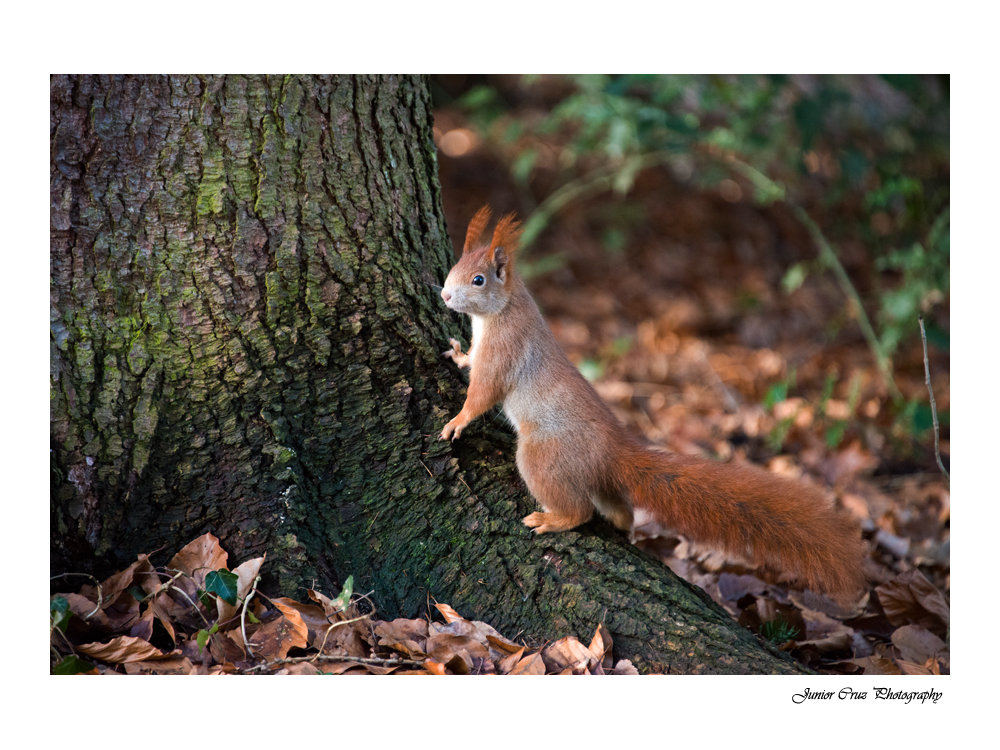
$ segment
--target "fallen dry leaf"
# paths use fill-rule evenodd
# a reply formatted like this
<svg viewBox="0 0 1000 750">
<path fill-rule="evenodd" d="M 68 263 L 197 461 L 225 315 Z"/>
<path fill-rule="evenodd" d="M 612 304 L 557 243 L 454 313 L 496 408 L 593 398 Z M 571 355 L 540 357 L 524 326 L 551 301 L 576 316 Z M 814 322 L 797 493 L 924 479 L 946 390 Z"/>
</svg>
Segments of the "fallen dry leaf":
<svg viewBox="0 0 1000 750">
<path fill-rule="evenodd" d="M 514 668 L 520 662 L 525 650 L 523 646 L 515 652 L 508 655 L 497 663 L 497 669 L 500 674 L 509 674 Z"/>
<path fill-rule="evenodd" d="M 163 659 L 169 656 L 142 639 L 129 636 L 118 636 L 105 644 L 99 643 L 88 643 L 77 646 L 77 650 L 83 653 L 106 662 L 115 663 L 122 663 L 155 659 Z"/>
<path fill-rule="evenodd" d="M 535 653 L 524 657 L 519 661 L 509 673 L 511 675 L 545 675 L 545 664 L 540 653 Z"/>
<path fill-rule="evenodd" d="M 291 648 L 303 648 L 307 646 L 308 630 L 298 613 L 292 608 L 283 603 L 280 598 L 272 600 L 280 615 L 253 629 L 253 634 L 247 627 L 249 644 L 255 656 L 271 661 L 285 658 Z"/>
<path fill-rule="evenodd" d="M 282 675 L 316 675 L 321 673 L 315 664 L 306 661 L 287 665 L 282 669 L 275 672 L 275 674 Z"/>
<path fill-rule="evenodd" d="M 445 665 L 432 659 L 428 658 L 423 663 L 424 669 L 429 673 L 433 675 L 446 675 L 446 669 Z"/>
<path fill-rule="evenodd" d="M 97 607 L 95 601 L 79 594 L 68 593 L 55 595 L 65 598 L 69 604 L 71 612 L 79 618 L 89 628 L 94 628 L 106 632 L 110 632 L 112 628 L 107 616 L 101 609 Z"/>
<path fill-rule="evenodd" d="M 912 569 L 875 589 L 886 616 L 892 624 L 899 626 L 910 624 L 918 625 L 940 636 L 945 636 L 950 620 L 950 608 L 942 595 L 918 569 Z"/>
<path fill-rule="evenodd" d="M 156 579 L 157 577 L 152 566 L 148 560 L 148 555 L 141 553 L 136 561 L 127 568 L 111 576 L 102 583 L 100 589 L 102 610 L 112 605 L 122 593 L 132 586 L 134 581 L 139 584 L 148 583 L 150 579 Z M 96 588 L 88 587 L 95 594 L 91 597 L 96 601 Z"/>
<path fill-rule="evenodd" d="M 892 633 L 892 643 L 899 649 L 902 659 L 916 663 L 924 663 L 935 658 L 938 654 L 947 650 L 947 646 L 944 641 L 934 634 L 922 627 L 915 625 L 904 625 Z"/>
<path fill-rule="evenodd" d="M 166 657 L 161 660 L 126 662 L 124 666 L 126 673 L 131 674 L 181 674 L 185 675 L 194 673 L 194 665 L 187 657 L 175 654 Z"/>
<path fill-rule="evenodd" d="M 217 538 L 209 532 L 188 544 L 175 554 L 167 566 L 170 569 L 181 571 L 194 580 L 182 577 L 174 584 L 183 589 L 193 600 L 196 596 L 197 589 L 204 589 L 205 576 L 210 572 L 227 567 L 228 555 L 221 547 Z"/>
<path fill-rule="evenodd" d="M 620 660 L 615 666 L 612 673 L 618 675 L 639 675 L 638 670 L 633 665 L 630 660 Z"/>
<path fill-rule="evenodd" d="M 421 659 L 427 656 L 425 649 L 428 631 L 427 623 L 423 620 L 408 620 L 401 618 L 394 621 L 378 623 L 375 628 L 375 632 L 379 639 L 378 645 L 388 647 L 406 654 L 412 658 Z"/>
<path fill-rule="evenodd" d="M 904 659 L 898 659 L 898 665 L 902 673 L 908 675 L 931 675 L 932 671 L 925 666 L 912 663 Z"/>
<path fill-rule="evenodd" d="M 599 664 L 606 668 L 610 668 L 612 664 L 612 656 L 613 642 L 609 632 L 603 623 L 599 624 L 589 645 L 588 649 Z"/>
<path fill-rule="evenodd" d="M 339 606 L 331 599 L 322 593 L 309 588 L 307 591 L 308 596 L 320 606 L 327 617 L 334 615 L 341 611 Z"/>
<path fill-rule="evenodd" d="M 869 656 L 851 660 L 856 664 L 863 667 L 863 675 L 897 675 L 901 674 L 900 669 L 888 658 L 876 656 Z"/>
<path fill-rule="evenodd" d="M 153 611 L 152 602 L 147 602 L 144 613 L 135 621 L 130 630 L 129 635 L 135 637 L 148 641 L 152 635 L 153 629 L 154 609 Z"/>
<path fill-rule="evenodd" d="M 562 672 L 568 670 L 578 674 L 588 671 L 590 667 L 598 661 L 593 653 L 573 636 L 567 636 L 545 647 L 542 652 L 542 657 L 548 672 Z"/>
<path fill-rule="evenodd" d="M 464 620 L 452 607 L 446 604 L 435 603 L 435 606 L 444 618 L 447 623 L 451 623 L 460 620 Z"/>
<path fill-rule="evenodd" d="M 220 597 L 216 598 L 220 628 L 225 629 L 239 626 L 239 614 L 245 599 L 249 593 L 265 559 L 266 555 L 246 561 L 231 572 L 238 577 L 237 590 L 237 605 L 230 605 Z"/>
</svg>

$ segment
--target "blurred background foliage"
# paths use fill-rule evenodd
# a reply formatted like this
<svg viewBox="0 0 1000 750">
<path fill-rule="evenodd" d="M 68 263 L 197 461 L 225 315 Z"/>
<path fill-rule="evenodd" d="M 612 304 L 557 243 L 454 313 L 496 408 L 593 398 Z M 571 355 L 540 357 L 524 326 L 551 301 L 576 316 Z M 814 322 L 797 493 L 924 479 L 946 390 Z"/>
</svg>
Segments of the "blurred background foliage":
<svg viewBox="0 0 1000 750">
<path fill-rule="evenodd" d="M 844 317 L 870 327 L 867 343 L 883 371 L 897 410 L 918 427 L 930 425 L 924 405 L 904 400 L 892 382 L 892 358 L 903 342 L 919 342 L 918 314 L 925 315 L 929 344 L 943 353 L 948 351 L 949 239 L 949 76 L 583 75 L 578 76 L 438 76 L 431 80 L 437 106 L 461 111 L 466 125 L 438 135 L 439 146 L 446 156 L 460 156 L 472 148 L 486 148 L 508 171 L 525 225 L 523 243 L 527 274 L 547 271 L 564 261 L 562 254 L 533 258 L 532 246 L 559 211 L 606 192 L 620 198 L 618 209 L 599 234 L 608 253 L 620 252 L 643 219 L 641 208 L 629 213 L 629 196 L 638 178 L 649 169 L 667 169 L 676 182 L 719 194 L 728 202 L 750 201 L 761 207 L 784 202 L 810 233 L 817 250 L 814 258 L 795 262 L 783 271 L 781 287 L 791 294 L 811 275 L 835 272 L 844 290 Z M 865 257 L 841 264 L 843 241 L 862 248 Z"/>
</svg>

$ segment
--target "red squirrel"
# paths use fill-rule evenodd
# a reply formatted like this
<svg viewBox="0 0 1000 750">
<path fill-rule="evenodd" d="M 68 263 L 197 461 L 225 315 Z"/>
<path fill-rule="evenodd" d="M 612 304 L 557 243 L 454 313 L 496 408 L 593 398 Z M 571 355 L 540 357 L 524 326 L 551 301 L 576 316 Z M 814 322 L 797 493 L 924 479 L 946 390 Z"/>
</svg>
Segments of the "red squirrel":
<svg viewBox="0 0 1000 750">
<path fill-rule="evenodd" d="M 473 337 L 467 354 L 453 338 L 444 356 L 470 370 L 467 397 L 461 412 L 444 426 L 439 439 L 456 439 L 471 421 L 499 402 L 517 434 L 517 466 L 526 486 L 543 509 L 522 520 L 538 534 L 571 530 L 590 519 L 595 509 L 635 540 L 673 532 L 714 547 L 764 569 L 797 579 L 845 604 L 851 602 L 864 587 L 863 548 L 857 528 L 847 516 L 837 512 L 817 489 L 744 465 L 718 462 L 651 449 L 629 434 L 559 346 L 514 266 L 520 226 L 512 213 L 500 219 L 490 240 L 482 238 L 492 212 L 486 205 L 470 221 L 461 258 L 450 271 L 441 295 L 448 308 L 471 316 Z"/>
</svg>

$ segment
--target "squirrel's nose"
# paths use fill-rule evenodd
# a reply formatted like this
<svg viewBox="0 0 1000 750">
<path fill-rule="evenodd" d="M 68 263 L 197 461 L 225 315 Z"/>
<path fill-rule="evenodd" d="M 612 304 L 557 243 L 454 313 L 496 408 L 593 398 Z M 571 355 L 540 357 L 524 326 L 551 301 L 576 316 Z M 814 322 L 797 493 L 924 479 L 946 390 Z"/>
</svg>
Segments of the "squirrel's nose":
<svg viewBox="0 0 1000 750">
<path fill-rule="evenodd" d="M 448 289 L 443 289 L 441 293 L 443 300 L 447 303 L 452 298 L 452 294 Z"/>
</svg>

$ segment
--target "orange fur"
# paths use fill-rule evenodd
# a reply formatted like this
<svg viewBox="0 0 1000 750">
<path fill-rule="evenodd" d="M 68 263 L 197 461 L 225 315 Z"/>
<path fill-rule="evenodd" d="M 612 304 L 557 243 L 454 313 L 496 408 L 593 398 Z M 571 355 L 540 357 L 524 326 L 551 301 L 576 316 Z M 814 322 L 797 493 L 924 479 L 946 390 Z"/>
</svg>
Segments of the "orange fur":
<svg viewBox="0 0 1000 750">
<path fill-rule="evenodd" d="M 515 220 L 515 213 L 509 213 L 499 220 L 495 229 L 490 248 L 491 253 L 495 252 L 497 248 L 503 247 L 511 257 L 515 252 L 520 234 L 520 222 Z"/>
<path fill-rule="evenodd" d="M 467 398 L 460 413 L 443 428 L 441 439 L 456 439 L 470 422 L 500 401 L 518 434 L 517 463 L 521 477 L 544 510 L 528 515 L 523 522 L 538 533 L 567 531 L 591 519 L 595 509 L 634 538 L 674 531 L 694 541 L 706 543 L 757 566 L 798 579 L 845 602 L 858 594 L 864 583 L 863 548 L 853 522 L 830 506 L 819 491 L 748 466 L 720 463 L 649 449 L 628 433 L 559 346 L 513 266 L 519 226 L 511 214 L 500 219 L 489 246 L 479 244 L 490 210 L 484 207 L 469 226 L 464 254 L 449 274 L 441 295 L 449 307 L 472 316 L 474 335 L 467 355 L 455 340 L 445 355 L 471 370 Z"/>
<path fill-rule="evenodd" d="M 485 229 L 488 224 L 492 213 L 489 206 L 483 206 L 474 216 L 468 226 L 466 238 L 463 250 L 463 255 L 477 245 Z"/>
</svg>

